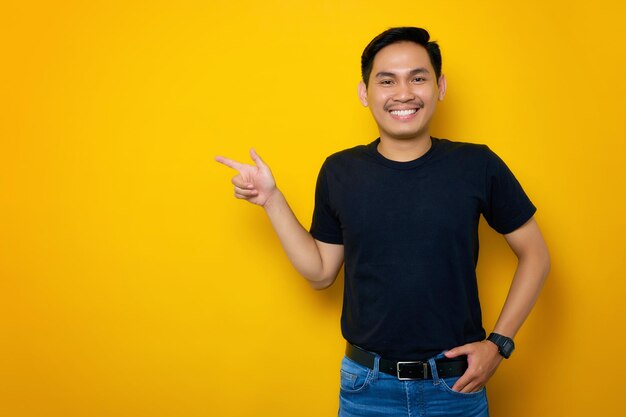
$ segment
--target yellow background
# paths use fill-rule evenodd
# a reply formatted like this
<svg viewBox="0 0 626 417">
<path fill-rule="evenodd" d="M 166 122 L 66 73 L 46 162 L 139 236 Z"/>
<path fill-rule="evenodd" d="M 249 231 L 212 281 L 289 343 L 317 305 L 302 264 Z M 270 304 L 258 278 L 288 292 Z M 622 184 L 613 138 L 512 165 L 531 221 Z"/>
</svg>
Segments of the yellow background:
<svg viewBox="0 0 626 417">
<path fill-rule="evenodd" d="M 535 310 L 517 337 L 518 348 L 512 359 L 503 363 L 488 388 L 493 416 L 617 416 L 623 407 L 624 339 L 625 133 L 624 2 L 527 0 L 523 2 L 413 1 L 131 1 L 3 1 L 0 12 L 0 415 L 9 417 L 72 416 L 328 416 L 336 414 L 339 364 L 343 348 L 339 327 L 342 279 L 327 291 L 314 292 L 291 268 L 261 209 L 232 198 L 229 170 L 212 161 L 216 153 L 247 161 L 247 149 L 254 145 L 271 167 L 298 217 L 308 227 L 311 217 L 315 179 L 324 157 L 338 150 L 373 140 L 377 133 L 368 111 L 359 105 L 356 95 L 361 50 L 374 35 L 393 25 L 424 25 L 441 45 L 449 90 L 432 127 L 436 136 L 488 144 L 509 164 L 539 209 L 537 217 L 552 251 L 553 269 Z M 502 238 L 483 225 L 479 278 L 486 330 L 493 327 L 516 263 Z"/>
</svg>

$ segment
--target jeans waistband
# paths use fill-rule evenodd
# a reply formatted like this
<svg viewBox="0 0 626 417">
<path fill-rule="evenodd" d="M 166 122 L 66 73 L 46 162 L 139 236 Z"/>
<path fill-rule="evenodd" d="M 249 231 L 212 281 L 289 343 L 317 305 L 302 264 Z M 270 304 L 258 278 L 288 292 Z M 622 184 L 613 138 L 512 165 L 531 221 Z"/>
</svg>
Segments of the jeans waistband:
<svg viewBox="0 0 626 417">
<path fill-rule="evenodd" d="M 387 374 L 395 376 L 401 380 L 405 380 L 434 379 L 450 377 L 463 375 L 468 366 L 466 356 L 448 359 L 442 353 L 429 360 L 423 361 L 397 361 L 383 358 L 375 353 L 370 352 L 348 342 L 346 348 L 346 356 L 355 362 L 374 370 L 379 370 Z"/>
</svg>

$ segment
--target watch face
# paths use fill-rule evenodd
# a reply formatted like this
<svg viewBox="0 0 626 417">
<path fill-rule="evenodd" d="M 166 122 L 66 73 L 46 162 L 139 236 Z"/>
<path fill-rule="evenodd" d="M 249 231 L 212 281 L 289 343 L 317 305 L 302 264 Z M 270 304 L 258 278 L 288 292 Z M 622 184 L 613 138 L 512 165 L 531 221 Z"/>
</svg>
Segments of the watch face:
<svg viewBox="0 0 626 417">
<path fill-rule="evenodd" d="M 502 345 L 502 354 L 506 357 L 510 356 L 514 349 L 514 343 L 510 340 L 505 340 Z"/>
<path fill-rule="evenodd" d="M 498 346 L 498 350 L 501 355 L 505 358 L 509 358 L 513 351 L 515 346 L 512 339 L 495 333 L 491 333 L 487 339 L 491 341 Z"/>
</svg>

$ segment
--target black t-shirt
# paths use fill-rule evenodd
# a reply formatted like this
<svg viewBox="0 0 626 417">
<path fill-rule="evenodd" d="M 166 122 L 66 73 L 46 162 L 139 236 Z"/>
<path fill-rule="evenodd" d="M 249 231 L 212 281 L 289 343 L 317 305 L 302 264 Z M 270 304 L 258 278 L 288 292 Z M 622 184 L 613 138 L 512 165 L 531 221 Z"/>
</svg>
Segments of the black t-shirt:
<svg viewBox="0 0 626 417">
<path fill-rule="evenodd" d="M 536 209 L 504 162 L 486 146 L 432 138 L 432 146 L 426 154 L 413 161 L 399 162 L 386 159 L 376 150 L 380 140 L 331 155 L 322 166 L 318 179 L 311 232 L 314 238 L 324 242 L 344 245 L 345 281 L 343 308 L 341 323 L 343 336 L 350 342 L 387 358 L 399 360 L 422 360 L 448 349 L 485 338 L 478 295 L 475 269 L 478 257 L 478 224 L 481 213 L 497 232 L 504 234 L 514 231 L 532 217 Z"/>
</svg>

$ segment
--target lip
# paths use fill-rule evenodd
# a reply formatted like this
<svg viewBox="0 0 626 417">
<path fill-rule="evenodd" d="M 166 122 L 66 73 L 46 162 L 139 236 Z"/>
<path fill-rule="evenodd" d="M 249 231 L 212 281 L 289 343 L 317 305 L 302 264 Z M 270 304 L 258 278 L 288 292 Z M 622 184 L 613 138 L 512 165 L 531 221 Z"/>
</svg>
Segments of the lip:
<svg viewBox="0 0 626 417">
<path fill-rule="evenodd" d="M 395 120 L 402 121 L 406 121 L 411 120 L 416 117 L 420 110 L 420 108 L 412 107 L 410 108 L 393 108 L 388 110 L 389 115 Z M 395 114 L 391 112 L 394 111 L 402 111 L 405 110 L 415 110 L 415 112 L 414 113 L 402 114 Z"/>
</svg>

